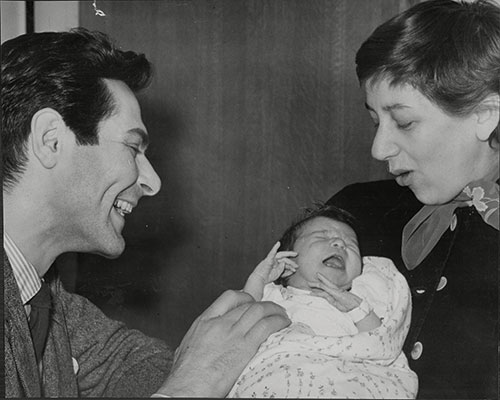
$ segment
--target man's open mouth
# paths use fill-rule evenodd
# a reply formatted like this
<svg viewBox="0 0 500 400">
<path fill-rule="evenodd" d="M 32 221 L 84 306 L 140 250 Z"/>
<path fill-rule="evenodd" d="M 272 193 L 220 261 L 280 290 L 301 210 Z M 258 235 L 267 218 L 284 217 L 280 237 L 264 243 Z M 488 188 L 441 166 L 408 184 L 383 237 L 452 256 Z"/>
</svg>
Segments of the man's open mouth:
<svg viewBox="0 0 500 400">
<path fill-rule="evenodd" d="M 124 216 L 131 213 L 133 209 L 133 205 L 130 203 L 126 201 L 121 199 L 116 199 L 113 205 L 113 206 L 121 216 L 125 217 Z"/>
</svg>

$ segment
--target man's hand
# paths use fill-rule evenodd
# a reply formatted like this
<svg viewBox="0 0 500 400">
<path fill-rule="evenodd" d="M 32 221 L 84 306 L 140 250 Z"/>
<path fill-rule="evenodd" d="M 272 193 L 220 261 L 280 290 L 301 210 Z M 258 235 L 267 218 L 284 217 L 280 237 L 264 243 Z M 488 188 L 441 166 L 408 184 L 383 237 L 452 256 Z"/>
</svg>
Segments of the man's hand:
<svg viewBox="0 0 500 400">
<path fill-rule="evenodd" d="M 171 373 L 163 385 L 157 392 L 172 397 L 225 397 L 248 362 L 255 354 L 260 344 L 266 340 L 269 335 L 288 326 L 290 322 L 284 309 L 276 304 L 269 302 L 256 302 L 246 293 L 229 290 L 225 292 L 202 314 L 196 319 L 182 341 L 176 353 Z"/>
</svg>

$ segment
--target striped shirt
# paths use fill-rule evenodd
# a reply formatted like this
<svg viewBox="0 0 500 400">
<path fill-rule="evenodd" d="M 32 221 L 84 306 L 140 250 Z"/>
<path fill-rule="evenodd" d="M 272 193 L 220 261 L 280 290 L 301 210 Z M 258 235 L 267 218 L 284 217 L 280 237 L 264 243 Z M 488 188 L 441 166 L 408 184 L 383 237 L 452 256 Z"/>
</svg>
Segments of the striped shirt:
<svg viewBox="0 0 500 400">
<path fill-rule="evenodd" d="M 37 272 L 33 265 L 27 260 L 8 234 L 4 230 L 4 246 L 6 254 L 12 267 L 14 276 L 20 292 L 22 302 L 25 308 L 26 313 L 29 315 L 31 307 L 27 304 L 41 288 L 41 280 L 37 273 Z"/>
</svg>

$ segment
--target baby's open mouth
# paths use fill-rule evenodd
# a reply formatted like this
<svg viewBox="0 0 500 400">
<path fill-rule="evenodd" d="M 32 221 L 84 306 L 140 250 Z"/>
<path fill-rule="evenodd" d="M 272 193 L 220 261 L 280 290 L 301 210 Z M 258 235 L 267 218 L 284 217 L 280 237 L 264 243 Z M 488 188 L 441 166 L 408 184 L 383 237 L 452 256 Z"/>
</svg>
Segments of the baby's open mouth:
<svg viewBox="0 0 500 400">
<path fill-rule="evenodd" d="M 341 255 L 335 254 L 334 255 L 327 257 L 323 262 L 324 265 L 331 268 L 341 269 L 345 269 L 345 261 L 344 259 Z"/>
</svg>

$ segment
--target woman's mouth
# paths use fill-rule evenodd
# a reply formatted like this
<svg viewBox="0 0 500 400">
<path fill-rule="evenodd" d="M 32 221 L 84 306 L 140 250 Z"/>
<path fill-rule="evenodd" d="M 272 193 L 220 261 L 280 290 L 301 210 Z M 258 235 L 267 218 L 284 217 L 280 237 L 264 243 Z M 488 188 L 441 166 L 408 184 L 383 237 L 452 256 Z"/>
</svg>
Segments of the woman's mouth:
<svg viewBox="0 0 500 400">
<path fill-rule="evenodd" d="M 411 176 L 412 171 L 408 170 L 398 169 L 394 170 L 391 170 L 390 173 L 395 176 L 395 179 L 397 183 L 401 186 L 408 186 Z"/>
</svg>

